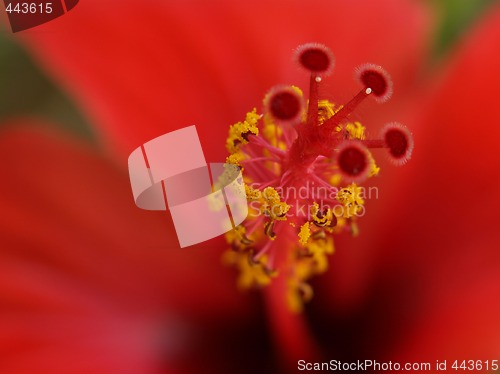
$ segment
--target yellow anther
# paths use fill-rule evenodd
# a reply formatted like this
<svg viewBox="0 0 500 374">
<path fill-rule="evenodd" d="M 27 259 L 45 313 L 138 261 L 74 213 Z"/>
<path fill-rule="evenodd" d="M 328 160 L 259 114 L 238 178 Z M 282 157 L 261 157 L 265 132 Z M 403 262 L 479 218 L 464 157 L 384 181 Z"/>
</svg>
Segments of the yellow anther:
<svg viewBox="0 0 500 374">
<path fill-rule="evenodd" d="M 250 135 L 258 135 L 259 131 L 257 125 L 257 123 L 261 116 L 257 114 L 255 107 L 252 112 L 247 113 L 246 118 L 244 122 L 239 122 L 231 126 L 229 130 L 229 134 L 226 143 L 226 147 L 230 154 L 238 152 L 241 145 L 249 143 L 248 142 Z"/>
<path fill-rule="evenodd" d="M 257 263 L 253 260 L 251 251 L 240 252 L 229 250 L 224 253 L 223 262 L 228 265 L 236 266 L 239 270 L 239 276 L 237 282 L 238 287 L 241 289 L 247 289 L 253 287 L 261 287 L 269 285 L 272 277 L 273 277 L 277 274 L 266 268 L 267 257 L 263 255 Z"/>
<path fill-rule="evenodd" d="M 232 154 L 226 158 L 226 163 L 233 164 L 239 166 L 240 166 L 240 162 L 244 160 L 245 158 L 245 157 L 241 152 L 237 152 L 237 153 Z"/>
<path fill-rule="evenodd" d="M 378 175 L 380 169 L 376 164 L 374 159 L 370 152 L 369 154 L 369 162 L 371 166 L 370 173 L 369 171 L 368 177 L 372 177 Z"/>
<path fill-rule="evenodd" d="M 352 184 L 342 189 L 337 193 L 336 199 L 344 206 L 343 213 L 343 218 L 350 218 L 359 214 L 363 211 L 364 201 L 362 197 L 362 189 L 355 184 Z"/>
<path fill-rule="evenodd" d="M 345 125 L 338 125 L 335 129 L 336 131 L 340 133 L 342 132 L 344 134 L 344 138 L 349 139 L 353 139 L 364 140 L 366 136 L 365 133 L 366 128 L 359 122 L 355 121 L 357 122 L 348 123 Z"/>
<path fill-rule="evenodd" d="M 265 223 L 264 228 L 264 232 L 267 237 L 272 240 L 275 240 L 276 238 L 276 234 L 274 231 L 274 221 L 269 221 Z"/>
<path fill-rule="evenodd" d="M 254 242 L 246 236 L 246 230 L 244 226 L 240 225 L 238 225 L 232 230 L 226 233 L 226 241 L 230 244 L 232 244 L 239 248 L 244 248 L 250 246 Z"/>
<path fill-rule="evenodd" d="M 252 111 L 247 113 L 246 115 L 245 122 L 246 122 L 251 126 L 257 126 L 258 121 L 262 118 L 262 115 L 258 114 L 256 109 L 255 107 Z"/>
<path fill-rule="evenodd" d="M 257 201 L 261 200 L 262 196 L 262 194 L 260 190 L 255 189 L 247 184 L 245 184 L 245 188 L 247 199 L 247 201 Z"/>
<path fill-rule="evenodd" d="M 310 223 L 308 221 L 301 226 L 300 231 L 298 235 L 300 244 L 305 245 L 306 245 L 311 235 Z"/>
<path fill-rule="evenodd" d="M 328 267 L 328 260 L 327 255 L 334 253 L 334 247 L 333 240 L 331 236 L 324 237 L 326 238 L 315 240 L 309 240 L 307 247 L 309 253 L 312 257 L 312 260 L 314 264 L 314 273 L 318 274 L 322 273 L 326 271 Z"/>
<path fill-rule="evenodd" d="M 345 131 L 349 134 L 349 138 L 352 139 L 364 140 L 365 138 L 365 130 L 366 128 L 359 122 L 355 122 L 351 123 L 348 123 L 345 127 Z"/>
<path fill-rule="evenodd" d="M 311 207 L 310 206 L 310 211 L 313 222 L 318 226 L 323 227 L 328 227 L 332 226 L 332 222 L 334 221 L 334 216 L 332 210 L 329 208 L 321 210 L 319 206 L 315 201 Z"/>
<path fill-rule="evenodd" d="M 284 202 L 281 202 L 280 197 L 277 191 L 272 187 L 266 187 L 262 194 L 264 202 L 261 208 L 261 212 L 267 216 L 272 220 L 286 220 L 286 215 L 290 208 L 288 204 Z"/>
<path fill-rule="evenodd" d="M 313 290 L 311 286 L 307 283 L 295 278 L 290 278 L 287 283 L 287 289 L 286 298 L 289 310 L 294 313 L 301 313 L 304 308 L 304 302 L 310 301 L 313 296 Z"/>
<path fill-rule="evenodd" d="M 333 103 L 332 103 L 327 100 L 319 100 L 318 105 L 318 123 L 321 125 L 327 120 L 331 118 L 340 108 L 336 107 L 337 106 Z"/>
</svg>

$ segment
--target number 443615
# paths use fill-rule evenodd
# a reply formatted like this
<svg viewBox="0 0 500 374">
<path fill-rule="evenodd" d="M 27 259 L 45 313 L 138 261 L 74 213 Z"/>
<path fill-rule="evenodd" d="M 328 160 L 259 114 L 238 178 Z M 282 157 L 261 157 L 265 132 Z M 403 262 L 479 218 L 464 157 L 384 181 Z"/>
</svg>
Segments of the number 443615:
<svg viewBox="0 0 500 374">
<path fill-rule="evenodd" d="M 52 13 L 52 3 L 43 3 L 39 4 L 33 3 L 17 3 L 14 7 L 10 2 L 6 8 L 6 12 L 11 13 L 20 13 L 27 14 L 44 13 L 48 14 Z"/>
<path fill-rule="evenodd" d="M 498 360 L 455 360 L 452 365 L 452 369 L 458 370 L 471 371 L 496 371 L 499 367 Z"/>
</svg>

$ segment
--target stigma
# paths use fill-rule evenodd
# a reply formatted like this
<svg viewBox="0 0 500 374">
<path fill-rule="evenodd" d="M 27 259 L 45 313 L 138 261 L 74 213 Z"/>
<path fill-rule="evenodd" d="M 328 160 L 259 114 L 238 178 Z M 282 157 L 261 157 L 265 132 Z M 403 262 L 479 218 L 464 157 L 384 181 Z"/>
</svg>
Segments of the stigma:
<svg viewBox="0 0 500 374">
<path fill-rule="evenodd" d="M 354 70 L 361 89 L 344 105 L 320 98 L 320 85 L 334 70 L 334 55 L 325 45 L 315 43 L 301 45 L 295 52 L 295 61 L 301 69 L 309 74 L 309 96 L 305 98 L 302 90 L 294 85 L 278 85 L 270 89 L 264 97 L 262 115 L 255 108 L 247 114 L 244 120 L 231 126 L 226 144 L 229 155 L 226 162 L 242 167 L 249 212 L 248 220 L 226 235 L 229 248 L 223 260 L 239 270 L 238 284 L 240 288 L 267 287 L 278 277 L 284 277 L 287 285 L 283 300 L 292 312 L 300 312 L 314 294 L 308 280 L 328 270 L 328 256 L 334 252 L 334 236 L 345 231 L 355 236 L 359 233 L 358 221 L 365 213 L 365 192 L 362 185 L 367 179 L 377 176 L 380 171 L 372 154 L 374 149 L 383 149 L 395 165 L 403 165 L 410 159 L 414 144 L 410 131 L 402 124 L 395 122 L 387 124 L 377 138 L 367 139 L 365 128 L 360 122 L 351 120 L 351 115 L 367 98 L 382 103 L 390 99 L 393 92 L 393 85 L 389 74 L 377 64 L 362 64 Z"/>
</svg>

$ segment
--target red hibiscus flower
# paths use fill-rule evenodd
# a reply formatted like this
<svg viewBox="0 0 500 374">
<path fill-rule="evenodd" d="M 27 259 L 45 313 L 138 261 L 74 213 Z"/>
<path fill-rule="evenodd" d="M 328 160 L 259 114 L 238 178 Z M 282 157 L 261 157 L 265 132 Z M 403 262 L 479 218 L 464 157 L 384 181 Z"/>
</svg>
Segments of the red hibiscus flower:
<svg viewBox="0 0 500 374">
<path fill-rule="evenodd" d="M 192 369 L 204 372 L 266 371 L 279 367 L 276 356 L 295 368 L 299 359 L 345 360 L 370 358 L 407 360 L 432 359 L 494 359 L 495 327 L 493 297 L 499 285 L 493 266 L 499 261 L 493 245 L 499 242 L 492 228 L 496 185 L 492 131 L 496 113 L 483 104 L 494 101 L 495 53 L 486 47 L 500 37 L 494 18 L 468 42 L 432 99 L 415 100 L 424 58 L 428 26 L 426 14 L 415 3 L 390 0 L 380 2 L 274 2 L 191 4 L 132 3 L 106 4 L 86 0 L 65 17 L 21 35 L 24 42 L 43 65 L 77 101 L 98 129 L 106 149 L 114 158 L 113 163 L 99 151 L 65 139 L 26 129 L 2 134 L 1 152 L 9 162 L 5 165 L 2 199 L 2 315 L 6 328 L 0 344 L 6 353 L 1 368 L 6 372 L 185 372 Z M 366 103 L 359 116 L 375 128 L 396 118 L 412 125 L 420 149 L 409 166 L 383 181 L 383 196 L 373 203 L 363 222 L 363 233 L 356 239 L 341 237 L 328 274 L 315 282 L 317 294 L 305 314 L 292 315 L 270 288 L 264 302 L 236 292 L 234 274 L 219 264 L 225 242 L 220 238 L 195 248 L 179 251 L 171 223 L 162 215 L 135 209 L 124 169 L 128 153 L 142 143 L 164 133 L 193 123 L 197 124 L 208 160 L 225 158 L 224 141 L 228 127 L 259 102 L 266 91 L 277 83 L 292 83 L 306 87 L 306 79 L 289 63 L 290 51 L 299 44 L 316 40 L 332 47 L 338 60 L 334 76 L 327 81 L 337 102 L 346 102 L 355 91 L 350 69 L 365 61 L 375 61 L 390 71 L 397 91 L 392 101 L 382 107 Z M 450 349 L 436 350 L 435 338 Z"/>
</svg>

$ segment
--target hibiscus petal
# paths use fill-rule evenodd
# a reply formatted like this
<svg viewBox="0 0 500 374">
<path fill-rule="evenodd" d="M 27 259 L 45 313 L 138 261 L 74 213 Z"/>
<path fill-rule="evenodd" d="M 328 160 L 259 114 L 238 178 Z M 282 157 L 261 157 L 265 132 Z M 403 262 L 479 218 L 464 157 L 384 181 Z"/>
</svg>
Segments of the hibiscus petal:
<svg viewBox="0 0 500 374">
<path fill-rule="evenodd" d="M 499 353 L 500 324 L 498 324 L 500 283 L 498 272 L 500 258 L 496 208 L 500 205 L 498 194 L 500 187 L 500 177 L 497 172 L 497 140 L 500 135 L 496 88 L 500 82 L 498 71 L 499 51 L 490 47 L 500 42 L 500 13 L 498 7 L 465 42 L 452 58 L 453 64 L 444 71 L 438 88 L 422 109 L 421 127 L 415 132 L 416 149 L 411 161 L 392 189 L 381 193 L 398 196 L 385 201 L 384 210 L 379 212 L 378 219 L 384 224 L 378 225 L 378 234 L 354 249 L 371 257 L 363 300 L 350 310 L 350 316 L 340 313 L 329 319 L 331 326 L 342 324 L 354 327 L 362 321 L 362 329 L 355 331 L 359 339 L 351 343 L 350 349 L 377 357 L 405 362 L 449 360 L 449 366 L 453 360 L 496 359 Z M 340 336 L 352 336 L 354 332 L 349 331 Z M 331 335 L 336 327 L 324 330 Z M 323 312 L 323 317 L 334 307 Z"/>
<path fill-rule="evenodd" d="M 0 367 L 1 372 L 59 372 L 70 370 L 77 372 L 118 372 L 123 373 L 152 372 L 164 359 L 167 367 L 196 368 L 212 363 L 214 368 L 228 366 L 227 362 L 203 355 L 199 362 L 183 361 L 195 352 L 216 352 L 227 347 L 234 338 L 231 334 L 220 340 L 226 330 L 241 334 L 241 318 L 253 326 L 256 316 L 250 299 L 236 292 L 233 274 L 220 266 L 220 251 L 208 246 L 180 250 L 171 224 L 166 214 L 142 211 L 135 207 L 127 177 L 96 151 L 72 140 L 45 131 L 22 128 L 3 132 L 0 137 L 0 156 L 2 160 L 2 182 L 0 186 L 0 286 L 0 303 L 2 307 L 2 331 L 0 343 L 3 358 Z M 242 343 L 228 347 L 236 352 L 246 344 Z M 247 342 L 252 342 L 257 334 L 249 334 Z M 17 128 L 20 123 L 13 123 L 11 128 Z"/>
<path fill-rule="evenodd" d="M 497 88 L 500 84 L 498 71 L 499 51 L 491 46 L 500 44 L 500 7 L 497 6 L 463 44 L 454 58 L 456 62 L 447 72 L 442 87 L 438 90 L 424 119 L 425 131 L 417 141 L 424 148 L 415 159 L 415 175 L 419 175 L 419 182 L 411 181 L 403 186 L 410 198 L 404 202 L 399 221 L 405 225 L 394 223 L 394 235 L 388 252 L 394 255 L 394 265 L 414 268 L 414 285 L 409 291 L 418 306 L 404 331 L 406 339 L 398 351 L 405 358 L 413 357 L 432 358 L 443 360 L 498 359 L 500 352 L 500 324 L 498 318 L 500 314 L 500 279 L 498 270 L 500 265 L 498 218 L 500 179 L 498 172 L 498 140 L 500 136 Z"/>
</svg>

